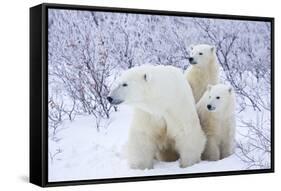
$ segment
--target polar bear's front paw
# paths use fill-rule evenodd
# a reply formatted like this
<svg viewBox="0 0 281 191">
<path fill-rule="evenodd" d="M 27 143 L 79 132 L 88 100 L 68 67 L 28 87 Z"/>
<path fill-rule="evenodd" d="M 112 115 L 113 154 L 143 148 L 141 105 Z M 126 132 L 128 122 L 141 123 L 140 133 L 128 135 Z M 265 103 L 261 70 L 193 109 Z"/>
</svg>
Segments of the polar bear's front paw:
<svg viewBox="0 0 281 191">
<path fill-rule="evenodd" d="M 220 157 L 219 153 L 210 153 L 204 152 L 202 155 L 202 160 L 213 161 L 221 160 L 220 159 Z"/>
<path fill-rule="evenodd" d="M 183 168 L 187 168 L 185 167 L 191 166 L 199 162 L 200 162 L 200 158 L 196 159 L 186 159 L 188 158 L 184 159 L 181 158 L 179 162 L 180 163 L 180 167 Z"/>
</svg>

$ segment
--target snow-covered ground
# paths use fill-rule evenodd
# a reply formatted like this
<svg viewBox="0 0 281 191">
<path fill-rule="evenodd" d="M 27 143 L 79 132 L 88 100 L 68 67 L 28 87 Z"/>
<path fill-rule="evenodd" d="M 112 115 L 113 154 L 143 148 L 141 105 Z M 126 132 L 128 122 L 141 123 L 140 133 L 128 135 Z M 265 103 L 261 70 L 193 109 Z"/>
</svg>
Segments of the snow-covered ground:
<svg viewBox="0 0 281 191">
<path fill-rule="evenodd" d="M 163 162 L 155 161 L 153 170 L 133 170 L 128 167 L 126 156 L 126 146 L 129 128 L 129 124 L 131 119 L 131 109 L 124 106 L 123 107 L 119 107 L 118 112 L 113 113 L 108 123 L 106 128 L 102 128 L 98 131 L 96 128 L 94 118 L 90 116 L 82 116 L 76 117 L 74 121 L 66 121 L 54 137 L 49 137 L 49 182 L 57 181 L 80 180 L 92 179 L 125 177 L 140 176 L 166 175 L 171 174 L 182 174 L 221 171 L 229 171 L 245 169 L 246 166 L 235 154 L 220 161 L 212 162 L 203 161 L 190 167 L 184 168 L 179 167 L 178 161 L 172 162 Z"/>
</svg>

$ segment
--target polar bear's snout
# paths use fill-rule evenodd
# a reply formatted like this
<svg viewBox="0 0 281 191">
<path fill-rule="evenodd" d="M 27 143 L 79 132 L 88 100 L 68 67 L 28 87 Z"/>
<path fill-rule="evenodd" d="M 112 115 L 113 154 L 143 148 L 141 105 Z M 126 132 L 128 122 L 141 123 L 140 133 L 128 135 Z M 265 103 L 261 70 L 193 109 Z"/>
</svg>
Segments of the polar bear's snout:
<svg viewBox="0 0 281 191">
<path fill-rule="evenodd" d="M 108 95 L 107 99 L 109 102 L 110 104 L 113 100 L 113 98 L 109 96 Z"/>
<path fill-rule="evenodd" d="M 194 58 L 195 57 L 189 57 L 188 59 L 190 63 L 190 64 L 195 65 L 193 64 L 197 64 L 197 63 Z"/>
<path fill-rule="evenodd" d="M 119 99 L 115 99 L 110 96 L 108 96 L 107 99 L 108 100 L 110 104 L 115 105 L 121 104 L 123 101 Z"/>
<path fill-rule="evenodd" d="M 118 88 L 114 89 L 109 93 L 109 95 L 107 97 L 108 102 L 113 105 L 117 105 L 122 103 L 124 100 L 120 98 L 118 91 Z"/>
<path fill-rule="evenodd" d="M 216 108 L 210 104 L 207 104 L 207 109 L 210 111 L 214 111 Z"/>
<path fill-rule="evenodd" d="M 117 105 L 122 103 L 124 101 L 120 99 L 110 95 L 107 97 L 108 102 L 113 105 Z"/>
</svg>

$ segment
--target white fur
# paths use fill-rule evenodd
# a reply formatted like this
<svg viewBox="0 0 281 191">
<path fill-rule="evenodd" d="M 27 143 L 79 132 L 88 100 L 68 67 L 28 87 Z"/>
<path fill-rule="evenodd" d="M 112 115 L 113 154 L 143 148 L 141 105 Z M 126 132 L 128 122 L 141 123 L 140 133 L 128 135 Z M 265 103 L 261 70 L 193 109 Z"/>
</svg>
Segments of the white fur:
<svg viewBox="0 0 281 191">
<path fill-rule="evenodd" d="M 123 74 L 115 88 L 111 91 L 110 96 L 114 102 L 128 104 L 134 107 L 134 115 L 129 134 L 128 147 L 128 158 L 130 167 L 140 169 L 153 168 L 153 160 L 156 156 L 158 152 L 167 148 L 173 149 L 178 153 L 180 160 L 180 166 L 184 168 L 200 161 L 200 158 L 205 146 L 206 138 L 201 128 L 195 105 L 194 99 L 192 95 L 192 90 L 179 69 L 171 66 L 141 66 L 128 70 Z M 125 83 L 127 86 L 123 86 Z"/>
<path fill-rule="evenodd" d="M 212 84 L 214 85 L 218 83 L 219 83 L 219 66 L 217 61 L 216 50 L 214 46 L 207 45 L 203 44 L 199 45 L 193 46 L 190 47 L 190 56 L 194 59 L 192 63 L 191 61 L 191 66 L 187 68 L 185 72 L 185 76 L 188 81 L 189 82 L 192 89 L 195 101 L 197 103 L 204 93 L 208 84 Z"/>
<path fill-rule="evenodd" d="M 230 155 L 234 152 L 235 128 L 236 124 L 235 119 L 235 95 L 234 90 L 230 87 L 222 84 L 218 84 L 213 86 L 209 85 L 206 92 L 197 104 L 197 110 L 202 128 L 205 133 L 207 137 L 207 141 L 205 149 L 202 155 L 202 160 L 217 160 L 222 159 Z M 209 110 L 207 107 L 209 104 Z"/>
</svg>

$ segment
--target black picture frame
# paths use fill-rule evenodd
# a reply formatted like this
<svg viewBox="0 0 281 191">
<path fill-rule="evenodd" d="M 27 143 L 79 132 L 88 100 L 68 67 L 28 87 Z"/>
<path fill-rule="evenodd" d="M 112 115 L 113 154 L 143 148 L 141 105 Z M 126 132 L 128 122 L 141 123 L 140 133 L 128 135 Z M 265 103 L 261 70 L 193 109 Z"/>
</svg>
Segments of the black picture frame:
<svg viewBox="0 0 281 191">
<path fill-rule="evenodd" d="M 264 17 L 230 15 L 182 12 L 153 10 L 133 9 L 124 8 L 104 7 L 73 5 L 51 4 L 41 4 L 34 7 L 30 8 L 30 182 L 39 186 L 46 187 L 54 186 L 77 185 L 103 183 L 126 182 L 167 179 L 190 178 L 200 177 L 219 176 L 237 175 L 244 174 L 269 173 L 274 172 L 274 18 Z M 84 180 L 53 182 L 48 182 L 48 131 L 48 99 L 47 101 L 48 93 L 48 42 L 48 8 L 57 9 L 84 10 L 110 12 L 129 13 L 160 15 L 197 17 L 204 18 L 212 18 L 236 20 L 259 21 L 265 21 L 270 22 L 271 26 L 271 110 L 271 168 L 267 169 L 232 171 L 200 173 L 184 174 L 166 175 L 152 176 L 104 179 Z"/>
</svg>

